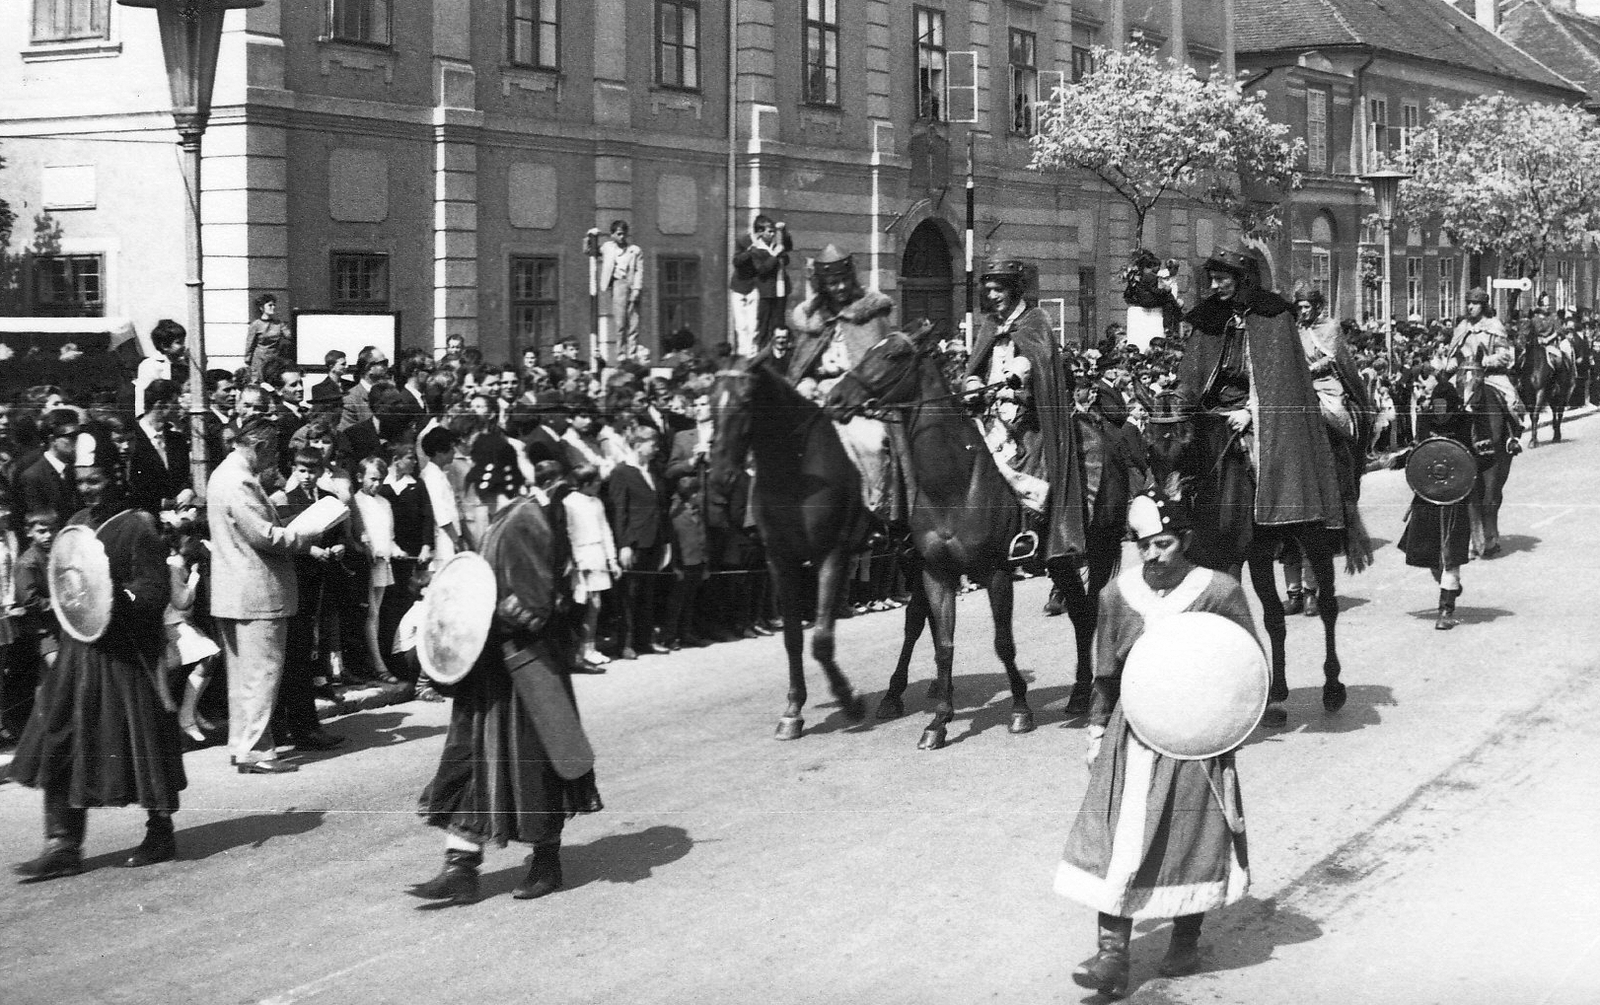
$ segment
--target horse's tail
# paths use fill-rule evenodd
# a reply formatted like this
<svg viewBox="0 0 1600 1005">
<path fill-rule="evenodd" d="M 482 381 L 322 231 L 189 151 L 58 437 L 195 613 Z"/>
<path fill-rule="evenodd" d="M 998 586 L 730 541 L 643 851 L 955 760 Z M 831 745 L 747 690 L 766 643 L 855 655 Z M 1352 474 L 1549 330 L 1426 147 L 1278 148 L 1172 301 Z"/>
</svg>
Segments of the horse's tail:
<svg viewBox="0 0 1600 1005">
<path fill-rule="evenodd" d="M 1356 574 L 1364 571 L 1372 564 L 1374 557 L 1373 545 L 1360 511 L 1358 503 L 1353 499 L 1346 499 L 1343 503 L 1344 526 L 1343 531 L 1346 562 L 1345 568 L 1347 574 Z"/>
</svg>

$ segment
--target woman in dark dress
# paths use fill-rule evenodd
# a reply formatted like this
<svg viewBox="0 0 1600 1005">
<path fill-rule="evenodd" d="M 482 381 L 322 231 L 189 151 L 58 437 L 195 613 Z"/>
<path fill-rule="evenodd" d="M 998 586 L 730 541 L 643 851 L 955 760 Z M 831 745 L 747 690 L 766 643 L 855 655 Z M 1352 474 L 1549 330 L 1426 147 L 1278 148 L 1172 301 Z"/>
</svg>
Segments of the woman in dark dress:
<svg viewBox="0 0 1600 1005">
<path fill-rule="evenodd" d="M 45 849 L 39 857 L 14 867 L 25 881 L 40 881 L 80 873 L 88 807 L 140 805 L 148 812 L 146 838 L 121 864 L 134 868 L 172 859 L 177 851 L 172 821 L 186 779 L 175 707 L 160 676 L 160 657 L 165 645 L 163 618 L 170 591 L 166 543 L 150 513 L 125 507 L 126 492 L 115 448 L 107 437 L 83 433 L 78 440 L 76 483 L 86 507 L 67 522 L 94 528 L 107 554 L 114 591 L 110 625 L 98 641 L 85 644 L 63 633 L 56 663 L 42 675 L 35 706 L 9 771 L 13 780 L 44 791 Z"/>
<path fill-rule="evenodd" d="M 413 895 L 454 905 L 476 902 L 484 846 L 515 841 L 534 845 L 529 870 L 512 895 L 518 899 L 538 898 L 561 889 L 560 840 L 567 817 L 602 809 L 593 773 L 593 755 L 579 723 L 568 668 L 546 637 L 557 594 L 552 531 L 542 505 L 530 498 L 513 498 L 522 481 L 516 454 L 505 439 L 481 438 L 473 447 L 470 480 L 493 515 L 480 551 L 495 572 L 498 599 L 489 637 L 469 674 L 447 690 L 454 698 L 450 724 L 436 774 L 421 796 L 419 810 L 428 824 L 446 831 L 445 867 L 437 877 L 410 890 Z"/>
<path fill-rule="evenodd" d="M 1440 506 L 1416 494 L 1406 516 L 1406 526 L 1398 544 L 1405 554 L 1407 565 L 1429 569 L 1440 588 L 1435 629 L 1448 630 L 1456 626 L 1455 602 L 1462 592 L 1460 567 L 1470 560 L 1471 526 L 1467 501 Z M 1481 390 L 1473 388 L 1471 401 L 1465 398 L 1447 376 L 1448 360 L 1436 355 L 1420 380 L 1416 424 L 1418 446 L 1430 437 L 1443 437 L 1456 441 L 1478 457 L 1487 448 L 1491 433 L 1481 407 Z"/>
</svg>

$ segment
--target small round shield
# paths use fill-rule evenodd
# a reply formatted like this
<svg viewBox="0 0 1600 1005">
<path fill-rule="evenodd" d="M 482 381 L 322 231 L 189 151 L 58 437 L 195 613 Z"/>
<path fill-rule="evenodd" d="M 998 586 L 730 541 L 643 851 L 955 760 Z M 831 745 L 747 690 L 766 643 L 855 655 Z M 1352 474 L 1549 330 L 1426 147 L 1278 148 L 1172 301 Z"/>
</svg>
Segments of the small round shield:
<svg viewBox="0 0 1600 1005">
<path fill-rule="evenodd" d="M 497 588 L 493 570 L 483 557 L 473 552 L 460 552 L 449 558 L 433 577 L 424 598 L 416 648 L 421 669 L 432 679 L 441 684 L 453 684 L 464 678 L 471 669 L 487 641 L 497 601 Z"/>
<path fill-rule="evenodd" d="M 1241 744 L 1255 727 L 1266 707 L 1270 682 L 1269 668 L 1259 643 L 1251 633 L 1223 616 L 1206 612 L 1184 612 L 1155 620 L 1132 648 L 1124 666 L 1120 700 L 1128 723 L 1142 743 L 1169 757 L 1187 760 L 1203 759 L 1226 753 Z"/>
<path fill-rule="evenodd" d="M 62 627 L 73 638 L 89 644 L 104 636 L 111 620 L 114 591 L 107 554 L 94 530 L 85 525 L 73 525 L 60 530 L 52 545 L 47 568 L 51 605 Z"/>
<path fill-rule="evenodd" d="M 1471 451 L 1459 442 L 1445 437 L 1430 437 L 1414 448 L 1406 466 L 1406 481 L 1418 497 L 1437 505 L 1450 505 L 1465 499 L 1471 491 L 1477 476 L 1477 465 Z"/>
</svg>

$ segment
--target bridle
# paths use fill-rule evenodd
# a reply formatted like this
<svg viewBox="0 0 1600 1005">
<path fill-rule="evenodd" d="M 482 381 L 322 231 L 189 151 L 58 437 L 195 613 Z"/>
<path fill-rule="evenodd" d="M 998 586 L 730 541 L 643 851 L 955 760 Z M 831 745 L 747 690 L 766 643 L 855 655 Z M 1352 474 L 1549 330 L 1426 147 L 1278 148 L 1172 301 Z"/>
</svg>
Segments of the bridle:
<svg viewBox="0 0 1600 1005">
<path fill-rule="evenodd" d="M 907 382 L 915 383 L 917 366 L 932 350 L 931 346 L 919 346 L 903 333 L 894 333 L 882 341 L 898 337 L 912 343 L 913 350 L 902 367 L 882 383 L 883 391 L 878 391 L 856 372 L 855 367 L 838 378 L 839 382 L 852 381 L 861 391 L 865 398 L 862 404 L 847 410 L 845 414 L 863 414 L 878 418 L 882 421 L 902 421 L 900 416 L 907 411 L 996 389 L 1006 385 L 1003 380 L 970 390 L 964 390 L 907 401 L 898 401 L 885 405 L 879 402 L 884 396 L 895 398 Z"/>
</svg>

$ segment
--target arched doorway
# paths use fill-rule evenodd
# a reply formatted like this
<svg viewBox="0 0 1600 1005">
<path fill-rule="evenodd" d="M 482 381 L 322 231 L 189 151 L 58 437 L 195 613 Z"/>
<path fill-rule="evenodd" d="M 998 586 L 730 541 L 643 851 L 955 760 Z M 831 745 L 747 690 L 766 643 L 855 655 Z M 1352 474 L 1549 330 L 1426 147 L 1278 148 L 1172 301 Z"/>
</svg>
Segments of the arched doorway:
<svg viewBox="0 0 1600 1005">
<path fill-rule="evenodd" d="M 951 247 L 943 231 L 935 220 L 929 219 L 920 223 L 912 232 L 905 246 L 900 269 L 901 304 L 900 319 L 903 327 L 924 318 L 934 321 L 941 336 L 948 337 L 956 333 L 954 302 L 955 283 Z"/>
</svg>

